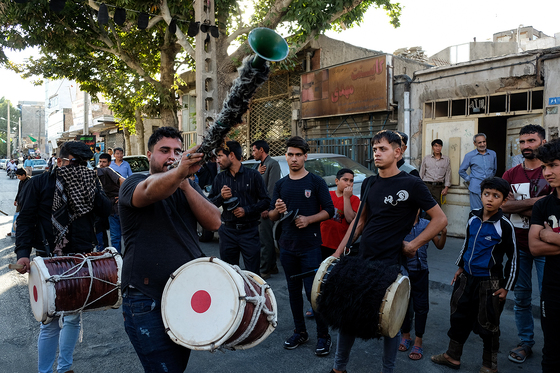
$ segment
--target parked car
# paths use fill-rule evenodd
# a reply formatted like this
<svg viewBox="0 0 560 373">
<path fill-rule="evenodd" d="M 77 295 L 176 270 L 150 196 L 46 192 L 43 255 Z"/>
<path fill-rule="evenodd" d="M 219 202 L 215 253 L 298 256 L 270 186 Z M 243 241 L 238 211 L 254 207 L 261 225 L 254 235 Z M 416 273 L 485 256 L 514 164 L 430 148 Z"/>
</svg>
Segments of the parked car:
<svg viewBox="0 0 560 373">
<path fill-rule="evenodd" d="M 0 169 L 2 169 L 6 170 L 6 166 L 9 161 L 9 159 L 0 159 Z"/>
<path fill-rule="evenodd" d="M 149 161 L 146 155 L 131 155 L 129 156 L 124 156 L 123 159 L 129 163 L 132 171 L 134 173 L 139 173 L 148 174 L 149 172 Z"/>
<path fill-rule="evenodd" d="M 42 173 L 46 171 L 47 171 L 47 163 L 48 162 L 43 159 L 32 159 L 33 164 L 32 169 L 32 176 L 34 176 Z"/>
<path fill-rule="evenodd" d="M 375 174 L 372 170 L 343 155 L 327 153 L 309 153 L 305 166 L 307 170 L 320 176 L 324 179 L 330 191 L 336 190 L 336 185 L 335 181 L 337 172 L 343 168 L 350 168 L 354 173 L 354 184 L 353 191 L 354 195 L 360 197 L 361 185 L 366 178 Z M 285 156 L 276 156 L 272 158 L 279 162 L 281 170 L 281 177 L 286 177 L 289 173 L 289 167 Z M 200 242 L 206 242 L 213 239 L 214 232 L 204 230 L 199 226 L 198 232 Z M 241 163 L 248 168 L 257 169 L 261 162 L 254 160 L 248 160 Z"/>
</svg>

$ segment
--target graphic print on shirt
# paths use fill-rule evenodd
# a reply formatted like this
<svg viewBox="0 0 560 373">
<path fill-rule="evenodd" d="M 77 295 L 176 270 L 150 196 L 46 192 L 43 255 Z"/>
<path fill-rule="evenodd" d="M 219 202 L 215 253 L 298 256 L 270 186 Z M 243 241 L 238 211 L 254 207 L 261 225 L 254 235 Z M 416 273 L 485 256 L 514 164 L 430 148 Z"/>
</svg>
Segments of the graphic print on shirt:
<svg viewBox="0 0 560 373">
<path fill-rule="evenodd" d="M 335 221 L 339 223 L 341 223 L 344 218 L 344 212 L 337 208 L 335 208 L 335 213 L 333 217 L 331 218 Z"/>
<path fill-rule="evenodd" d="M 554 232 L 559 233 L 560 233 L 560 228 L 558 220 L 556 216 L 555 215 L 551 215 L 548 217 L 549 223 Z M 551 223 L 553 224 L 550 224 Z"/>
<path fill-rule="evenodd" d="M 393 196 L 391 195 L 385 197 L 384 199 L 384 203 L 386 204 L 390 204 L 393 206 L 397 206 L 398 202 L 404 201 L 408 200 L 409 196 L 409 193 L 405 190 L 399 190 L 401 191 L 397 192 L 397 197 L 398 197 L 394 203 L 393 202 Z"/>
<path fill-rule="evenodd" d="M 530 199 L 531 198 L 540 195 L 544 188 L 546 188 L 547 184 L 546 180 L 542 179 L 537 179 L 530 182 L 516 183 L 511 183 L 511 189 L 515 200 L 519 201 L 520 200 Z M 511 214 L 510 219 L 514 227 L 524 229 L 529 229 L 530 223 L 530 217 L 524 216 L 517 214 Z"/>
<path fill-rule="evenodd" d="M 310 198 L 311 196 L 311 190 L 307 189 L 305 191 L 305 196 L 306 198 Z"/>
</svg>

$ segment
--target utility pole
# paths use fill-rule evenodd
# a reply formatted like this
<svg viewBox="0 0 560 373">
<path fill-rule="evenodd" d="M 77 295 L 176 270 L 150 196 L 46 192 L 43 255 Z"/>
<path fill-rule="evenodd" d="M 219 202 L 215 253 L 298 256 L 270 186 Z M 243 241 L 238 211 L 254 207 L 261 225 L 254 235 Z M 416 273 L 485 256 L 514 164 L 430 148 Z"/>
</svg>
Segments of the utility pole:
<svg viewBox="0 0 560 373">
<path fill-rule="evenodd" d="M 89 96 L 87 92 L 84 92 L 84 106 L 83 104 L 84 112 L 84 123 L 83 134 L 85 135 L 89 135 L 88 116 L 88 108 L 89 110 L 88 101 L 88 96 Z"/>
<path fill-rule="evenodd" d="M 208 126 L 214 122 L 218 113 L 217 108 L 218 102 L 217 81 L 216 42 L 214 38 L 210 36 L 210 31 L 207 32 L 199 31 L 196 37 L 195 60 L 196 70 L 195 74 L 196 80 L 196 120 L 197 144 L 200 144 Z M 214 1 L 194 1 L 195 13 L 195 20 L 202 26 L 206 20 L 208 25 L 214 25 L 215 21 L 215 15 Z"/>
<path fill-rule="evenodd" d="M 10 131 L 10 108 L 11 104 L 9 100 L 7 102 L 8 106 L 7 104 L 7 158 L 10 158 L 11 160 L 11 147 L 10 136 L 11 138 Z"/>
</svg>

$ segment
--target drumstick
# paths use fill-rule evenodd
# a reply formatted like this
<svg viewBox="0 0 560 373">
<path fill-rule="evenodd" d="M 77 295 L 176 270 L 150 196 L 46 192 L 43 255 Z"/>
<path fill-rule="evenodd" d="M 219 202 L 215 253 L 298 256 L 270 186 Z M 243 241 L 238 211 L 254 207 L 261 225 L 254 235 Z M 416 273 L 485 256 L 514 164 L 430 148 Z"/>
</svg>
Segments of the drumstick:
<svg viewBox="0 0 560 373">
<path fill-rule="evenodd" d="M 8 216 L 8 214 L 1 210 L 0 209 L 0 213 L 1 213 L 6 216 Z"/>
<path fill-rule="evenodd" d="M 306 277 L 314 276 L 318 269 L 316 269 L 302 273 L 290 276 L 291 279 L 305 278 Z"/>
<path fill-rule="evenodd" d="M 24 267 L 23 265 L 19 264 L 9 264 L 8 267 L 9 269 L 20 270 L 18 269 L 23 269 Z"/>
</svg>

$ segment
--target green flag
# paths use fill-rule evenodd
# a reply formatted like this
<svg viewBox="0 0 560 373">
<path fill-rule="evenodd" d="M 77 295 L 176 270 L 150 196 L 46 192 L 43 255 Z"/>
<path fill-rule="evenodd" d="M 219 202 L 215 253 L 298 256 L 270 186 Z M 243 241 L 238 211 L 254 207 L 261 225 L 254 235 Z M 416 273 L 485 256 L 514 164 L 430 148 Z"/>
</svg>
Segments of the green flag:
<svg viewBox="0 0 560 373">
<path fill-rule="evenodd" d="M 31 136 L 28 137 L 33 141 L 31 142 L 37 142 L 37 139 L 36 139 Z"/>
</svg>

